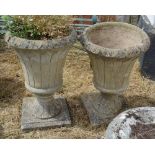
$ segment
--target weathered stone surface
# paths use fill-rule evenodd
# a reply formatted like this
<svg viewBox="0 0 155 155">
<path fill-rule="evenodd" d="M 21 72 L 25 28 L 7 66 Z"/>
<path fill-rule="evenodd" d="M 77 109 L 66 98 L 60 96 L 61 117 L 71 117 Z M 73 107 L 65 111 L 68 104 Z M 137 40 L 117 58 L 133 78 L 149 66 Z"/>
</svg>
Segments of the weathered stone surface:
<svg viewBox="0 0 155 155">
<path fill-rule="evenodd" d="M 35 97 L 27 97 L 23 99 L 22 112 L 21 125 L 21 129 L 25 130 L 38 128 L 53 127 L 69 126 L 71 125 L 71 121 L 70 118 L 69 113 L 65 99 L 62 97 L 56 97 L 55 100 L 59 105 L 61 108 L 61 112 L 54 117 L 53 117 L 46 119 L 41 119 L 36 117 L 37 110 L 36 112 L 35 109 L 38 109 L 38 104 L 35 103 L 36 99 Z"/>
<path fill-rule="evenodd" d="M 121 94 L 127 89 L 129 81 L 130 74 L 137 57 L 133 58 L 119 59 L 115 58 L 115 59 L 103 57 L 93 54 L 90 53 L 89 56 L 93 72 L 94 77 L 93 78 L 93 82 L 95 87 L 102 92 L 113 94 Z"/>
<path fill-rule="evenodd" d="M 85 94 L 81 96 L 82 101 L 86 109 L 89 116 L 90 122 L 92 126 L 97 126 L 104 123 L 109 123 L 112 119 L 113 118 L 117 115 L 119 110 L 121 109 L 122 105 L 122 100 L 123 100 L 120 96 L 108 94 L 104 94 L 98 93 L 97 92 L 95 93 Z"/>
<path fill-rule="evenodd" d="M 76 34 L 75 30 L 72 30 L 70 35 L 66 37 L 58 39 L 46 40 L 29 40 L 22 38 L 20 38 L 13 36 L 9 33 L 6 34 L 5 40 L 7 41 L 8 45 L 14 48 L 20 60 L 22 67 L 25 79 L 25 86 L 35 97 L 32 102 L 30 99 L 24 100 L 23 109 L 25 109 L 23 113 L 22 119 L 22 123 L 27 126 L 22 126 L 23 129 L 27 128 L 31 128 L 47 126 L 52 126 L 56 125 L 57 126 L 65 124 L 70 124 L 68 121 L 68 114 L 67 117 L 63 114 L 60 118 L 58 117 L 62 110 L 66 110 L 65 106 L 60 107 L 58 100 L 53 99 L 53 94 L 62 87 L 63 81 L 63 69 L 67 53 L 72 45 L 76 40 Z M 34 113 L 32 118 L 31 113 Z M 27 114 L 29 109 L 31 111 Z M 32 106 L 35 106 L 34 110 Z M 31 105 L 31 101 L 33 104 Z M 64 115 L 64 121 L 63 117 Z M 30 119 L 30 123 L 29 120 L 27 120 Z"/>
<path fill-rule="evenodd" d="M 7 42 L 11 47 L 15 48 L 17 54 L 20 60 L 24 74 L 25 80 L 25 85 L 27 89 L 33 93 L 42 94 L 42 93 L 47 94 L 48 94 L 52 93 L 61 88 L 62 82 L 62 78 L 63 68 L 65 61 L 65 60 L 67 53 L 71 46 L 76 40 L 76 32 L 72 31 L 70 36 L 59 39 L 47 40 L 29 40 L 12 36 L 8 32 L 6 35 L 5 39 Z M 34 45 L 34 41 L 36 46 L 32 46 Z M 28 46 L 24 46 L 25 43 Z M 40 47 L 40 43 L 42 44 Z"/>
<path fill-rule="evenodd" d="M 129 58 L 136 57 L 140 54 L 144 52 L 148 49 L 150 45 L 150 41 L 149 38 L 145 32 L 139 28 L 133 25 L 121 22 L 104 22 L 106 23 L 102 23 L 96 24 L 90 27 L 86 28 L 81 38 L 81 41 L 88 53 L 93 53 L 99 56 L 103 56 L 109 58 Z"/>
<path fill-rule="evenodd" d="M 84 104 L 88 112 L 92 125 L 95 124 L 93 120 L 95 120 L 96 124 L 101 124 L 103 122 L 107 122 L 108 118 L 114 117 L 121 107 L 121 99 L 117 96 L 122 94 L 126 90 L 128 86 L 130 74 L 134 64 L 138 56 L 149 48 L 150 44 L 150 40 L 146 33 L 139 28 L 135 26 L 126 23 L 116 22 L 109 22 L 105 23 L 96 24 L 86 29 L 81 37 L 81 42 L 84 47 L 88 53 L 90 58 L 90 61 L 94 76 L 93 79 L 94 86 L 100 91 L 103 92 L 97 98 L 93 97 L 88 97 L 89 100 L 83 99 Z M 95 112 L 97 113 L 92 112 L 96 108 L 99 112 Z M 100 106 L 94 106 L 95 104 Z"/>
<path fill-rule="evenodd" d="M 8 44 L 10 46 L 14 48 L 21 49 L 31 49 L 35 50 L 42 49 L 44 50 L 51 49 L 64 48 L 66 46 L 70 46 L 68 45 L 72 46 L 72 45 L 76 40 L 76 31 L 71 29 L 71 33 L 70 35 L 63 38 L 48 40 L 30 40 L 22 38 L 16 37 L 17 36 L 12 36 L 10 32 L 7 32 L 5 36 L 5 40 Z"/>
<path fill-rule="evenodd" d="M 113 120 L 109 125 L 106 131 L 105 136 L 102 137 L 108 139 L 129 139 L 131 135 L 132 131 L 131 125 L 132 126 L 138 124 L 136 123 L 147 124 L 155 124 L 155 107 L 140 107 L 136 108 L 130 109 L 120 114 L 115 118 Z"/>
</svg>

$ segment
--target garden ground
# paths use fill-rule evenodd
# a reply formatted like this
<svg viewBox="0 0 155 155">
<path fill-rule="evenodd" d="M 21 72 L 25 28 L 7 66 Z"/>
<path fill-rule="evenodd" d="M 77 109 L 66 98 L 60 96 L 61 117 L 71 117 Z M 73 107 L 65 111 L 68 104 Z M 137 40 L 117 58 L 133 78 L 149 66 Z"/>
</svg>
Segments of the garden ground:
<svg viewBox="0 0 155 155">
<path fill-rule="evenodd" d="M 74 47 L 68 53 L 64 69 L 64 81 L 62 89 L 57 93 L 64 96 L 67 100 L 72 120 L 72 127 L 64 127 L 52 129 L 51 128 L 38 130 L 32 130 L 27 132 L 21 131 L 20 127 L 21 111 L 22 99 L 26 96 L 32 96 L 25 88 L 24 83 L 24 79 L 20 64 L 18 59 L 14 51 L 7 48 L 1 51 L 0 52 L 0 138 L 99 138 L 104 135 L 106 127 L 104 124 L 98 127 L 91 127 L 86 111 L 83 106 L 81 102 L 80 97 L 82 93 L 86 93 L 97 90 L 93 87 L 92 78 L 92 72 L 89 63 L 89 58 L 87 54 L 81 50 Z M 139 62 L 137 61 L 131 74 L 129 86 L 127 90 L 124 94 L 125 103 L 121 111 L 123 111 L 129 108 L 141 106 L 155 106 L 155 82 L 145 78 L 140 74 L 139 69 Z"/>
</svg>

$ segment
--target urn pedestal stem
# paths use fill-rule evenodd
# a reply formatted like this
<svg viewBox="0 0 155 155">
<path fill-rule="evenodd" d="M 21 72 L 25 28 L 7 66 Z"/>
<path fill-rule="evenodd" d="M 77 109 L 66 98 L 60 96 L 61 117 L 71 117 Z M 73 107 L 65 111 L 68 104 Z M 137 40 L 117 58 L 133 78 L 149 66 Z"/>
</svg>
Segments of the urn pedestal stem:
<svg viewBox="0 0 155 155">
<path fill-rule="evenodd" d="M 81 98 L 84 105 L 86 109 L 89 116 L 90 122 L 92 126 L 97 126 L 103 123 L 109 123 L 109 120 L 111 120 L 111 118 L 115 117 L 120 110 L 122 106 L 123 99 L 120 95 L 114 94 L 112 94 L 96 92 L 95 93 L 91 93 L 82 95 Z"/>
<path fill-rule="evenodd" d="M 60 113 L 62 109 L 61 104 L 54 99 L 53 94 L 51 95 L 35 95 L 36 99 L 35 103 L 36 107 L 34 110 L 34 115 L 36 118 L 43 119 L 48 119 L 54 117 L 55 117 L 60 114 Z"/>
</svg>

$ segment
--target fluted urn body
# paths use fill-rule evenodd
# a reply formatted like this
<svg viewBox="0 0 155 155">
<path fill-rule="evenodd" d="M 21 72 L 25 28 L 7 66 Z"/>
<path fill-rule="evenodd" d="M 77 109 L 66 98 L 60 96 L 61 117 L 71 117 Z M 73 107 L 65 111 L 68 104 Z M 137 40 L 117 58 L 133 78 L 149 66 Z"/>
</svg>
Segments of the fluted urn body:
<svg viewBox="0 0 155 155">
<path fill-rule="evenodd" d="M 32 102 L 29 108 L 31 109 L 33 117 L 35 118 L 32 119 L 38 119 L 42 120 L 54 118 L 61 114 L 63 110 L 62 100 L 58 99 L 56 100 L 53 96 L 54 93 L 62 87 L 63 81 L 63 69 L 65 61 L 66 55 L 68 51 L 72 45 L 76 40 L 76 32 L 73 30 L 69 36 L 60 39 L 46 40 L 28 40 L 21 38 L 20 38 L 13 36 L 9 33 L 6 34 L 6 40 L 10 46 L 14 48 L 20 60 L 22 67 L 25 79 L 25 85 L 28 90 L 29 91 L 34 94 L 34 98 L 26 102 Z M 35 126 L 37 127 L 41 127 L 44 125 L 42 124 L 39 126 Z M 51 125 L 47 124 L 44 126 L 49 126 Z M 25 114 L 23 111 L 23 115 L 26 115 L 26 111 Z M 28 127 L 24 127 L 22 128 L 26 128 Z"/>
<path fill-rule="evenodd" d="M 95 95 L 89 100 L 89 105 L 91 100 L 93 103 L 93 108 L 86 106 L 89 112 L 90 116 L 96 115 L 95 122 L 97 118 L 97 123 L 92 121 L 94 123 L 99 124 L 102 122 L 108 122 L 111 118 L 115 116 L 117 112 L 121 109 L 122 100 L 119 96 L 127 89 L 129 81 L 130 74 L 137 57 L 148 49 L 150 44 L 150 41 L 146 33 L 137 27 L 126 23 L 116 22 L 109 22 L 97 24 L 86 29 L 81 38 L 81 42 L 88 53 L 90 58 L 90 61 L 94 76 L 93 80 L 94 86 L 102 93 Z M 92 112 L 90 112 L 90 108 Z"/>
</svg>

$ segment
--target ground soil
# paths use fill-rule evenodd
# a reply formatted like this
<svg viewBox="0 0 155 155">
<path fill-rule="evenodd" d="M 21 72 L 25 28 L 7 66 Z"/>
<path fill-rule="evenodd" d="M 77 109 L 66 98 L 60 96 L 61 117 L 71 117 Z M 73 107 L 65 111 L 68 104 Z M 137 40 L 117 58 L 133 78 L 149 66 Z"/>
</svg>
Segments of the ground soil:
<svg viewBox="0 0 155 155">
<path fill-rule="evenodd" d="M 24 79 L 20 64 L 16 54 L 13 50 L 7 49 L 0 51 L 0 138 L 99 138 L 104 135 L 106 127 L 104 124 L 98 127 L 91 127 L 86 111 L 81 102 L 80 98 L 81 94 L 90 92 L 95 91 L 92 80 L 92 71 L 90 67 L 89 56 L 82 51 L 76 48 L 72 48 L 69 52 L 66 61 L 64 69 L 63 87 L 57 94 L 64 96 L 67 100 L 72 120 L 72 127 L 64 127 L 52 129 L 51 128 L 39 130 L 39 129 L 26 132 L 20 130 L 21 111 L 22 99 L 27 96 L 32 96 L 25 88 L 24 83 Z M 137 61 L 132 71 L 129 86 L 127 90 L 124 94 L 125 103 L 127 103 L 123 105 L 122 111 L 131 108 L 141 106 L 155 106 L 155 82 L 141 76 L 139 69 L 139 62 Z"/>
</svg>

